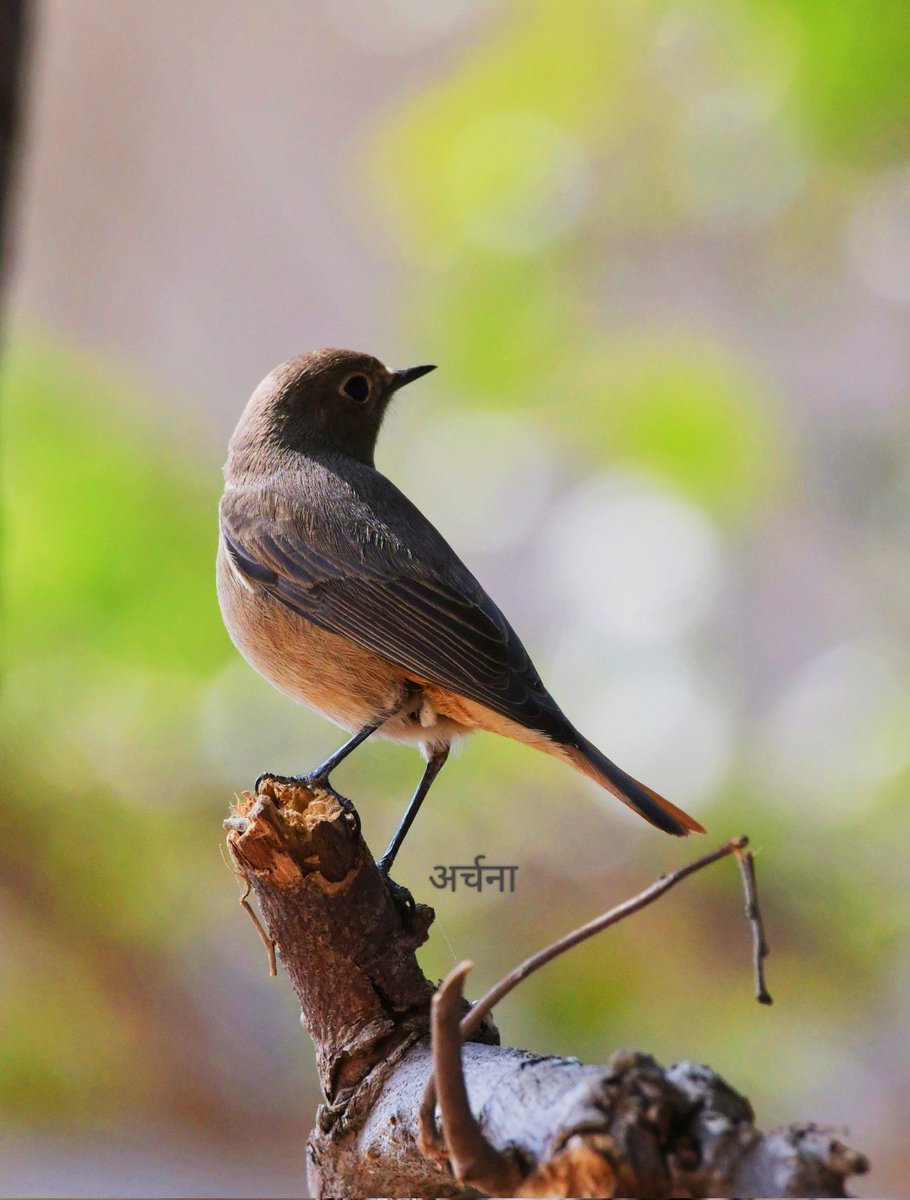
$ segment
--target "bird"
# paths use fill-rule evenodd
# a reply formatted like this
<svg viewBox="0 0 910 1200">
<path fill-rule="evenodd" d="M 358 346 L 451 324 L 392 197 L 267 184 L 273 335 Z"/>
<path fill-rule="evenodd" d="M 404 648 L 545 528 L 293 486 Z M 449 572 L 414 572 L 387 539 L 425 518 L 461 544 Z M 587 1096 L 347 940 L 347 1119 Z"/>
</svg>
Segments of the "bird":
<svg viewBox="0 0 910 1200">
<path fill-rule="evenodd" d="M 386 879 L 418 810 L 456 743 L 477 729 L 499 734 L 556 757 L 597 783 L 659 829 L 676 836 L 705 831 L 696 820 L 621 769 L 575 728 L 550 694 L 508 620 L 437 529 L 374 464 L 375 447 L 384 416 L 398 391 L 436 368 L 429 364 L 391 371 L 370 354 L 329 348 L 303 354 L 273 369 L 252 393 L 230 440 L 220 507 L 216 573 L 219 604 L 228 633 L 242 656 L 275 687 L 352 735 L 334 754 L 303 776 L 268 776 L 331 790 L 330 772 L 373 734 L 419 747 L 425 761 L 424 773 L 378 866 Z"/>
</svg>

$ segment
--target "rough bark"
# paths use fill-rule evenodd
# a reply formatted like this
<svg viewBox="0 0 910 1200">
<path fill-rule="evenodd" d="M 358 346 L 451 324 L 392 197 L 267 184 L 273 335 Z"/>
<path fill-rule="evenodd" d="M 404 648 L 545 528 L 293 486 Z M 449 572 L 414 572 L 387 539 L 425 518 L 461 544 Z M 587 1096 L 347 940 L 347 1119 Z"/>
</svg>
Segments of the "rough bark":
<svg viewBox="0 0 910 1200">
<path fill-rule="evenodd" d="M 309 1188 L 315 1196 L 463 1196 L 490 1195 L 587 1197 L 844 1196 L 847 1177 L 868 1169 L 863 1157 L 813 1125 L 793 1126 L 765 1135 L 755 1128 L 750 1104 L 710 1069 L 683 1062 L 665 1069 L 640 1051 L 618 1051 L 603 1067 L 500 1045 L 489 1022 L 462 1048 L 460 1070 L 469 1106 L 468 1123 L 481 1132 L 483 1154 L 465 1156 L 463 1148 L 422 1146 L 419 1123 L 420 1104 L 432 1067 L 430 1010 L 434 989 L 418 967 L 414 951 L 426 939 L 434 912 L 421 903 L 409 917 L 391 897 L 352 818 L 331 795 L 267 780 L 255 797 L 248 793 L 226 825 L 232 859 L 255 893 L 267 928 L 301 1004 L 303 1021 L 314 1043 L 325 1098 L 308 1143 Z M 458 1077 L 448 1095 L 459 1095 Z"/>
</svg>

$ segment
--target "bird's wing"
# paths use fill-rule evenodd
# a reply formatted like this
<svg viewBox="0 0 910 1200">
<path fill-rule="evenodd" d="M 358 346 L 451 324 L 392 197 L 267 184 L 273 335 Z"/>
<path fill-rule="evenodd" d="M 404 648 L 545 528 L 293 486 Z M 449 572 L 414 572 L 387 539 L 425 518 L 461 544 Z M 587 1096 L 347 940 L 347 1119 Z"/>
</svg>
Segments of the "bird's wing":
<svg viewBox="0 0 910 1200">
<path fill-rule="evenodd" d="M 388 481 L 382 480 L 391 490 L 391 514 L 384 511 L 382 524 L 357 516 L 342 525 L 313 520 L 292 506 L 263 505 L 242 492 L 227 493 L 221 505 L 221 530 L 224 544 L 238 570 L 282 604 L 322 628 L 347 638 L 411 673 L 420 681 L 441 685 L 514 721 L 564 743 L 576 733 L 543 685 L 523 645 L 499 609 L 434 528 Z M 403 533 L 397 537 L 394 517 L 407 505 L 407 533 L 418 523 L 423 553 L 411 553 Z"/>
</svg>

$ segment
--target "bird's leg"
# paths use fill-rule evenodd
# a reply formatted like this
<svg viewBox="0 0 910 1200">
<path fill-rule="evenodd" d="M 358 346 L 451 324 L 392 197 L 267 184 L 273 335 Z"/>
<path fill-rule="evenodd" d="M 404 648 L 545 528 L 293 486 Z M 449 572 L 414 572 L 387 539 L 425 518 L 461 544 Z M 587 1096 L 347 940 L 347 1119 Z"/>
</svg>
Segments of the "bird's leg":
<svg viewBox="0 0 910 1200">
<path fill-rule="evenodd" d="M 378 865 L 379 870 L 386 878 L 387 882 L 391 885 L 388 875 L 397 854 L 431 786 L 449 756 L 449 746 L 443 746 L 431 751 L 425 770 L 416 790 L 410 801 L 403 817 Z M 393 890 L 399 886 L 394 884 Z"/>
<path fill-rule="evenodd" d="M 367 724 L 322 763 L 309 773 L 298 776 L 282 776 L 267 772 L 260 775 L 256 782 L 255 791 L 258 792 L 260 784 L 266 779 L 286 784 L 296 784 L 312 789 L 318 789 L 330 793 L 352 819 L 356 833 L 360 830 L 359 816 L 351 801 L 337 792 L 329 785 L 329 777 L 333 769 L 382 725 L 387 718 L 385 716 L 380 720 Z"/>
<path fill-rule="evenodd" d="M 331 772 L 361 744 L 379 728 L 386 718 L 367 724 L 322 763 L 300 779 L 309 787 L 323 787 L 328 785 Z"/>
</svg>

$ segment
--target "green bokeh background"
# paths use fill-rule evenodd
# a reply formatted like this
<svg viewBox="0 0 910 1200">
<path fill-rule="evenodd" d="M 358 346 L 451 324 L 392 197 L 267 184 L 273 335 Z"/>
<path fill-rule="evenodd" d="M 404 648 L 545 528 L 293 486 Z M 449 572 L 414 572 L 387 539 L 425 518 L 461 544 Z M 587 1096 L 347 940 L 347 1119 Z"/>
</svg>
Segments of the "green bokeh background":
<svg viewBox="0 0 910 1200">
<path fill-rule="evenodd" d="M 676 637 L 640 643 L 612 632 L 584 666 L 562 667 L 559 613 L 541 594 L 555 565 L 529 529 L 470 560 L 523 595 L 520 627 L 547 678 L 582 677 L 571 714 L 612 753 L 611 731 L 596 720 L 598 677 L 682 654 L 723 715 L 721 765 L 686 797 L 716 841 L 745 830 L 755 845 L 770 937 L 771 1011 L 751 1000 L 748 933 L 732 863 L 694 879 L 660 905 L 531 979 L 497 1014 L 506 1041 L 600 1061 L 622 1044 L 710 1063 L 750 1096 L 763 1126 L 809 1118 L 844 1125 L 877 1166 L 867 1194 L 895 1194 L 909 1166 L 901 1130 L 908 1092 L 907 890 L 910 682 L 907 647 L 910 367 L 893 402 L 882 402 L 876 358 L 868 360 L 868 387 L 847 402 L 796 390 L 776 357 L 802 310 L 843 271 L 845 231 L 875 189 L 906 178 L 910 148 L 910 24 L 904 4 L 830 0 L 693 0 L 686 2 L 497 4 L 475 33 L 374 118 L 338 173 L 338 187 L 356 177 L 359 217 L 407 274 L 389 318 L 443 365 L 419 410 L 394 413 L 379 458 L 447 530 L 459 515 L 433 496 L 434 457 L 450 454 L 433 421 L 497 418 L 505 470 L 531 437 L 548 459 L 543 545 L 575 536 L 547 516 L 593 480 L 629 481 L 707 529 L 721 575 L 695 621 Z M 221 816 L 259 768 L 304 769 L 335 744 L 336 732 L 271 693 L 239 660 L 221 625 L 212 585 L 221 442 L 203 418 L 160 402 L 139 370 L 44 331 L 15 335 L 3 359 L 4 625 L 0 1107 L 40 1163 L 43 1141 L 135 1135 L 137 1146 L 180 1137 L 219 1159 L 226 1189 L 250 1112 L 262 1123 L 257 1173 L 267 1195 L 303 1165 L 302 1138 L 319 1095 L 311 1056 L 285 984 L 273 982 L 219 850 Z M 443 777 L 402 858 L 400 876 L 424 900 L 433 864 L 487 856 L 520 865 L 516 896 L 432 895 L 440 917 L 421 959 L 431 977 L 470 955 L 475 995 L 527 953 L 704 848 L 658 839 L 551 762 L 490 738 L 474 741 Z M 338 778 L 361 806 L 370 843 L 380 848 L 420 768 L 407 749 L 369 745 Z M 661 261 L 733 262 L 729 320 L 704 316 L 680 267 L 675 295 L 646 269 Z M 875 262 L 849 281 L 906 334 L 910 280 L 882 275 L 878 243 L 863 231 Z M 831 346 L 793 333 L 792 354 L 823 366 Z M 268 761 L 271 716 L 298 734 Z M 465 459 L 466 489 L 483 496 L 489 481 Z M 894 261 L 906 265 L 910 226 L 899 224 Z M 234 770 L 229 743 L 243 735 L 249 753 Z M 421 475 L 412 458 L 415 438 L 428 456 Z M 501 496 L 485 519 L 505 521 Z"/>
</svg>

